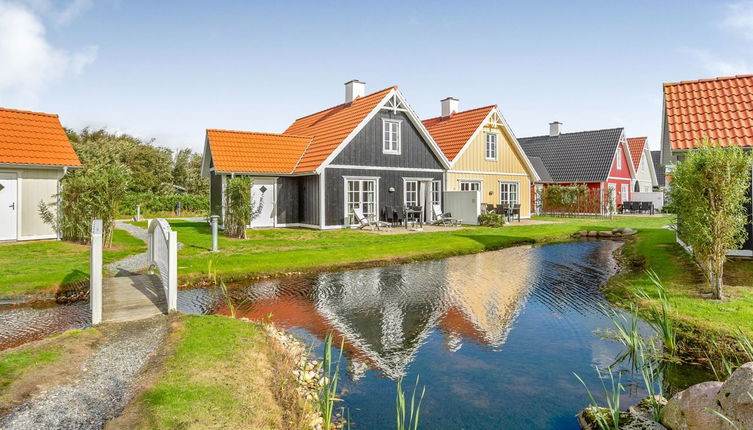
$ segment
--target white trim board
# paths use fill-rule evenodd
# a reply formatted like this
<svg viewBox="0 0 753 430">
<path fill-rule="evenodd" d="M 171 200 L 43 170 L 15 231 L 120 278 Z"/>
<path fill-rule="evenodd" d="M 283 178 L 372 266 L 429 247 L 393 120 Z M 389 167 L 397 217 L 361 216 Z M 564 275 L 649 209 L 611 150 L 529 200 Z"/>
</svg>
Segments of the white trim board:
<svg viewBox="0 0 753 430">
<path fill-rule="evenodd" d="M 530 175 L 523 173 L 501 172 L 496 172 L 474 171 L 452 170 L 447 173 L 470 174 L 496 175 L 520 176 L 529 177 Z"/>
<path fill-rule="evenodd" d="M 336 165 L 332 164 L 327 166 L 327 168 L 346 169 L 370 170 L 377 171 L 398 171 L 421 172 L 443 172 L 446 170 L 440 169 L 419 168 L 401 167 L 395 167 L 373 166 L 349 165 Z"/>
</svg>

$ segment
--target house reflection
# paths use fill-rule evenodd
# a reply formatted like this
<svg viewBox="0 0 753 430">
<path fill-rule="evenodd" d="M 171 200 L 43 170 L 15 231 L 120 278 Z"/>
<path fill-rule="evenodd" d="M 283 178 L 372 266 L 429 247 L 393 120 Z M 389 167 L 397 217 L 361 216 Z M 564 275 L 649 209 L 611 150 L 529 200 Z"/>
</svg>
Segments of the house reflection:
<svg viewBox="0 0 753 430">
<path fill-rule="evenodd" d="M 457 351 L 467 339 L 480 344 L 498 347 L 504 343 L 516 316 L 527 296 L 532 280 L 532 249 L 523 247 L 428 262 L 319 275 L 316 279 L 308 281 L 269 281 L 253 285 L 243 293 L 250 301 L 239 309 L 238 316 L 265 321 L 271 314 L 271 320 L 283 327 L 300 327 L 322 339 L 329 330 L 335 331 L 335 344 L 340 344 L 340 336 L 344 337 L 349 362 L 346 367 L 351 379 L 357 380 L 365 374 L 367 368 L 377 369 L 392 379 L 403 375 L 425 341 L 437 327 L 444 334 L 448 351 Z"/>
</svg>

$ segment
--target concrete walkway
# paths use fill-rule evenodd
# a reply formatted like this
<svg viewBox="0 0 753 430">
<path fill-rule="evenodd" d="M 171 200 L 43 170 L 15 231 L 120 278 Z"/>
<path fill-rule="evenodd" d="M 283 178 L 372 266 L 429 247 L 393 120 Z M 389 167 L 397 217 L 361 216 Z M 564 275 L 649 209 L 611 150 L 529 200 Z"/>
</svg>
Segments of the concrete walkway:
<svg viewBox="0 0 753 430">
<path fill-rule="evenodd" d="M 105 270 L 116 277 L 131 276 L 144 271 L 148 268 L 148 261 L 147 252 L 143 252 L 106 265 Z M 116 228 L 124 230 L 133 236 L 147 243 L 148 241 L 148 230 L 123 221 L 115 221 Z M 179 251 L 182 247 L 183 243 L 178 242 L 177 246 Z"/>
</svg>

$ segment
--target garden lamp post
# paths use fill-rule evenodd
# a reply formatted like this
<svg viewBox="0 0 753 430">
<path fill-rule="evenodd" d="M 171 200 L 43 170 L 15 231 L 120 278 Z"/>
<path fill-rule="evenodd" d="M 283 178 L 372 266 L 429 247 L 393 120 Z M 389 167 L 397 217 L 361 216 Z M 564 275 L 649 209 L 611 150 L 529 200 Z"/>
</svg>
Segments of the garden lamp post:
<svg viewBox="0 0 753 430">
<path fill-rule="evenodd" d="M 218 223 L 219 215 L 210 215 L 210 219 L 212 234 L 212 247 L 211 252 L 218 252 Z"/>
</svg>

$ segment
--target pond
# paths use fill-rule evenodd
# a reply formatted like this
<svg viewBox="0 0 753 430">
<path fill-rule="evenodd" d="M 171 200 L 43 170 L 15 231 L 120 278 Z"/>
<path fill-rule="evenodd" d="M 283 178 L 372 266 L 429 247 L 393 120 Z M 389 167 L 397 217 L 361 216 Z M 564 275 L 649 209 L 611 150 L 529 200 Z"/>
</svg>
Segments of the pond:
<svg viewBox="0 0 753 430">
<path fill-rule="evenodd" d="M 600 306 L 609 306 L 600 289 L 618 268 L 612 256 L 620 242 L 584 241 L 535 247 L 521 247 L 433 261 L 299 277 L 268 280 L 231 290 L 239 316 L 270 321 L 293 332 L 319 352 L 326 332 L 334 331 L 337 345 L 344 339 L 341 382 L 344 400 L 336 406 L 348 408 L 354 429 L 381 429 L 394 427 L 395 378 L 404 376 L 404 388 L 411 389 L 418 375 L 426 391 L 421 411 L 421 428 L 482 429 L 579 429 L 574 415 L 588 403 L 587 394 L 572 372 L 581 376 L 592 390 L 599 393 L 601 385 L 593 367 L 607 368 L 624 350 L 619 343 L 597 336 L 597 331 L 611 328 L 611 323 L 600 311 Z M 0 312 L 0 350 L 60 330 L 88 325 L 88 304 L 82 303 L 45 309 L 15 308 Z M 180 291 L 177 308 L 186 313 L 230 313 L 216 288 Z M 666 373 L 664 385 L 673 391 L 709 377 L 685 366 Z M 622 381 L 628 388 L 622 400 L 624 407 L 645 396 L 640 375 L 629 372 L 628 364 L 621 365 Z"/>
</svg>

